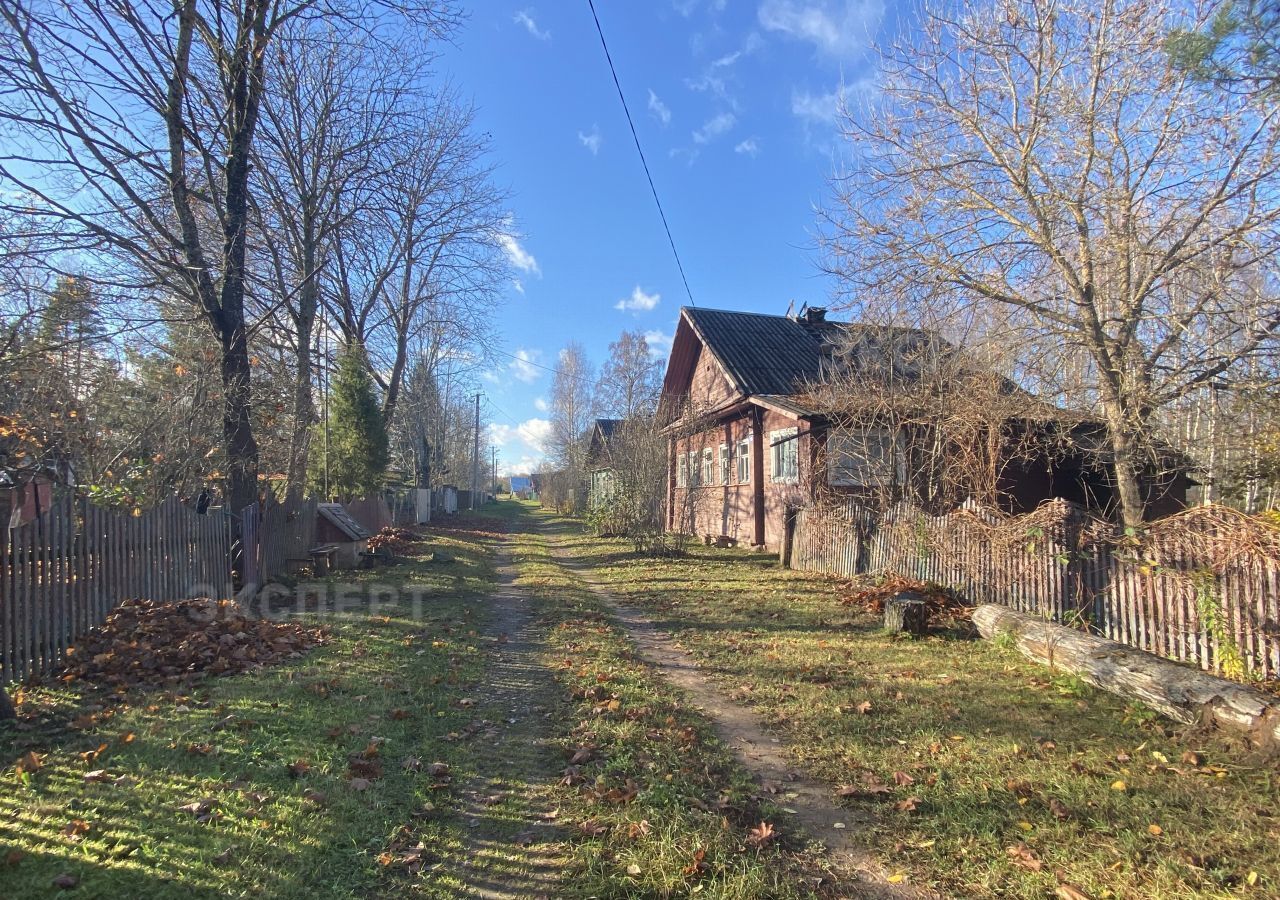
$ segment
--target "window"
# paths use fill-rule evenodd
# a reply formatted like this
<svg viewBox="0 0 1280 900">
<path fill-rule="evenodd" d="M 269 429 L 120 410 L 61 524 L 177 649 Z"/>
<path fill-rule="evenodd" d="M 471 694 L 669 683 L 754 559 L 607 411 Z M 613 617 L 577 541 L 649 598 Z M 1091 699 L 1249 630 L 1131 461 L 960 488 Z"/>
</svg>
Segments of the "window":
<svg viewBox="0 0 1280 900">
<path fill-rule="evenodd" d="M 796 428 L 777 430 L 770 433 L 770 440 L 772 467 L 771 472 L 773 482 L 793 483 L 798 482 L 798 464 L 799 460 L 798 449 L 798 432 Z"/>
<path fill-rule="evenodd" d="M 736 456 L 736 481 L 740 484 L 746 484 L 750 482 L 750 459 L 752 435 L 749 433 L 738 441 Z"/>
<path fill-rule="evenodd" d="M 714 467 L 713 452 L 710 447 L 705 447 L 702 452 L 701 484 L 706 485 L 714 485 Z"/>
<path fill-rule="evenodd" d="M 727 443 L 722 443 L 719 447 L 719 483 L 725 485 L 729 484 L 730 469 L 729 446 Z"/>
<path fill-rule="evenodd" d="M 676 482 L 678 487 L 686 487 L 688 482 L 688 472 L 687 457 L 682 453 L 677 455 L 677 465 Z"/>
<path fill-rule="evenodd" d="M 829 483 L 834 486 L 883 487 L 900 483 L 905 480 L 905 452 L 901 442 L 890 429 L 881 427 L 833 430 L 828 438 L 826 451 Z"/>
</svg>

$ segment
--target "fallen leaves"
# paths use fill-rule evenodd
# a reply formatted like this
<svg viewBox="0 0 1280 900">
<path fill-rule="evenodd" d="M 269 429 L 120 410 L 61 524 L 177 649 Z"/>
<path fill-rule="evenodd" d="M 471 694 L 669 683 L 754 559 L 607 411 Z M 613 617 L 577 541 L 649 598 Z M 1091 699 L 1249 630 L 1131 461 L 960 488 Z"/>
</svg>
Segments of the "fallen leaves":
<svg viewBox="0 0 1280 900">
<path fill-rule="evenodd" d="M 203 798 L 178 807 L 181 811 L 186 812 L 194 817 L 196 821 L 202 823 L 210 821 L 216 814 L 218 802 L 215 798 Z"/>
<path fill-rule="evenodd" d="M 307 628 L 295 623 L 252 618 L 235 602 L 201 598 L 175 601 L 126 600 L 67 652 L 69 661 L 62 674 L 64 680 L 82 680 L 99 685 L 117 687 L 172 684 L 207 674 L 234 674 L 300 656 L 327 638 L 323 628 Z"/>
<path fill-rule="evenodd" d="M 37 754 L 33 751 L 28 751 L 20 757 L 15 765 L 15 772 L 19 775 L 34 773 L 40 770 L 43 765 L 43 757 Z"/>
<path fill-rule="evenodd" d="M 1035 852 L 1023 842 L 1019 842 L 1006 848 L 1006 853 L 1015 865 L 1033 872 L 1040 872 L 1044 865 Z"/>
<path fill-rule="evenodd" d="M 744 840 L 747 846 L 757 849 L 761 849 L 773 841 L 777 836 L 777 832 L 771 824 L 765 821 L 761 821 L 759 825 L 751 829 Z"/>
</svg>

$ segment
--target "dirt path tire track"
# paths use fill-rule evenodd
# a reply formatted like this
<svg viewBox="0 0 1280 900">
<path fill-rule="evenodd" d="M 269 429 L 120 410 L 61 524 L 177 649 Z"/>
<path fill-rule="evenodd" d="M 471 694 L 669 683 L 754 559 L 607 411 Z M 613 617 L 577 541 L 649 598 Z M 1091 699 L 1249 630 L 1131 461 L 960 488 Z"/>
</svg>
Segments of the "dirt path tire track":
<svg viewBox="0 0 1280 900">
<path fill-rule="evenodd" d="M 873 814 L 839 807 L 832 800 L 832 787 L 802 774 L 789 764 L 778 739 L 770 736 L 754 713 L 719 690 L 701 670 L 697 663 L 642 613 L 610 594 L 607 587 L 594 578 L 589 567 L 572 558 L 554 538 L 543 533 L 555 561 L 571 572 L 605 604 L 636 645 L 641 657 L 689 695 L 711 722 L 719 738 L 729 747 L 744 767 L 762 781 L 777 784 L 788 793 L 787 808 L 794 811 L 790 820 L 825 847 L 833 871 L 845 880 L 856 879 L 855 884 L 845 886 L 856 891 L 856 896 L 876 900 L 902 900 L 937 896 L 905 884 L 890 883 L 890 874 L 872 853 L 858 843 L 858 834 L 875 821 Z"/>
<path fill-rule="evenodd" d="M 477 900 L 528 900 L 557 897 L 567 857 L 560 828 L 546 819 L 556 804 L 554 789 L 561 762 L 558 752 L 550 746 L 552 726 L 546 715 L 555 702 L 556 686 L 552 674 L 539 662 L 543 641 L 534 618 L 531 599 L 514 584 L 518 571 L 506 542 L 492 544 L 497 581 L 494 590 L 482 601 L 490 605 L 488 621 L 480 637 L 488 642 L 492 657 L 479 690 L 483 698 L 476 710 L 494 724 L 474 740 L 476 776 L 458 787 L 458 814 L 463 821 L 468 859 L 450 875 L 460 883 L 452 895 Z"/>
</svg>

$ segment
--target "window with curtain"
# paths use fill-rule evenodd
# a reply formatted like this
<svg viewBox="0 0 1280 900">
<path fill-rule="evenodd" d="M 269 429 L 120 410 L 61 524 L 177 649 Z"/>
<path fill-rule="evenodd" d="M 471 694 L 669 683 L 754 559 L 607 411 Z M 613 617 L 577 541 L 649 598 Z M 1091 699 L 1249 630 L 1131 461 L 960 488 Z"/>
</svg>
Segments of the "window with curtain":
<svg viewBox="0 0 1280 900">
<path fill-rule="evenodd" d="M 794 428 L 776 430 L 770 433 L 771 467 L 772 480 L 776 482 L 789 483 L 798 483 L 798 445 L 798 430 Z"/>
</svg>

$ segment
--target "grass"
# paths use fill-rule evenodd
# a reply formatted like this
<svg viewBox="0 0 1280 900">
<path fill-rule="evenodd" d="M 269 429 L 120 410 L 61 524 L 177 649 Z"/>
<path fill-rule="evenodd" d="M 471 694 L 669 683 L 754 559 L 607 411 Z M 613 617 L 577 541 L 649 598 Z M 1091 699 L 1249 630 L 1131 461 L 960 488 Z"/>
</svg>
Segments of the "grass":
<svg viewBox="0 0 1280 900">
<path fill-rule="evenodd" d="M 621 542 L 579 535 L 562 538 L 564 548 L 595 566 L 596 576 L 677 638 L 730 694 L 754 707 L 782 739 L 797 764 L 832 785 L 858 788 L 847 803 L 874 807 L 881 821 L 870 838 L 888 867 L 951 895 L 1043 898 L 1067 883 L 1093 897 L 1160 898 L 1280 895 L 1280 793 L 1275 765 L 1253 764 L 1241 750 L 1211 735 L 1175 732 L 1155 714 L 1021 659 L 1014 651 L 952 631 L 917 640 L 884 633 L 877 619 L 837 603 L 837 583 L 824 577 L 781 570 L 775 560 L 743 551 L 702 549 L 683 560 L 636 559 Z M 866 799 L 868 784 L 888 786 L 882 801 Z"/>
<path fill-rule="evenodd" d="M 474 710 L 458 705 L 484 673 L 475 635 L 493 575 L 487 550 L 477 538 L 454 534 L 434 542 L 456 557 L 453 563 L 407 562 L 393 568 L 334 576 L 324 586 L 346 585 L 342 613 L 305 615 L 331 629 L 331 642 L 290 664 L 240 676 L 206 679 L 184 694 L 136 691 L 109 705 L 72 687 L 26 690 L 22 712 L 37 713 L 25 730 L 0 729 L 0 883 L 5 897 L 47 896 L 59 875 L 78 879 L 77 897 L 207 897 L 258 894 L 276 897 L 398 896 L 409 876 L 378 858 L 391 847 L 421 843 L 431 848 L 428 868 L 463 853 L 462 824 L 450 812 L 450 788 L 414 763 L 447 762 L 457 782 L 471 770 L 465 743 L 445 739 L 474 719 Z M 374 746 L 385 772 L 362 791 L 353 788 L 347 759 Z M 34 773 L 16 775 L 14 762 L 30 750 L 44 759 Z M 213 817 L 203 822 L 182 806 L 213 800 Z M 104 768 L 113 781 L 86 783 L 84 773 Z"/>
<path fill-rule="evenodd" d="M 545 662 L 555 675 L 571 707 L 560 725 L 559 740 L 566 763 L 561 789 L 561 817 L 576 833 L 566 896 L 633 898 L 637 897 L 780 898 L 811 896 L 805 881 L 811 863 L 800 846 L 775 841 L 753 847 L 749 834 L 763 821 L 777 822 L 777 809 L 754 798 L 759 789 L 716 738 L 705 715 L 687 704 L 679 691 L 638 658 L 629 639 L 606 615 L 599 601 L 549 555 L 546 537 L 522 534 L 516 549 L 522 574 L 518 583 L 535 597 L 548 634 Z M 543 528 L 553 533 L 579 529 L 564 520 L 538 513 Z"/>
</svg>

